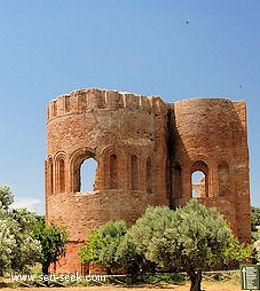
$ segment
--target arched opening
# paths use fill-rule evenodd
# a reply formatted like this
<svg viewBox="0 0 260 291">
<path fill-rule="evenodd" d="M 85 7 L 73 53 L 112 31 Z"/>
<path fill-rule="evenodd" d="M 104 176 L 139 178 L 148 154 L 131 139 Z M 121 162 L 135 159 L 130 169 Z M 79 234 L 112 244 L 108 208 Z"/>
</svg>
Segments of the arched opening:
<svg viewBox="0 0 260 291">
<path fill-rule="evenodd" d="M 95 190 L 96 190 L 95 184 L 96 172 L 98 164 L 94 158 L 89 158 L 85 160 L 84 160 L 80 166 L 80 176 L 79 191 L 82 192 L 91 192 Z"/>
<path fill-rule="evenodd" d="M 180 165 L 179 164 L 175 164 L 173 167 L 173 197 L 176 198 L 180 198 L 182 195 L 182 170 Z"/>
<path fill-rule="evenodd" d="M 206 191 L 205 176 L 204 172 L 200 171 L 196 171 L 192 173 L 192 197 L 195 198 L 201 198 L 206 197 Z"/>
<path fill-rule="evenodd" d="M 152 193 L 152 167 L 151 160 L 150 156 L 147 160 L 146 167 L 146 179 L 147 193 Z"/>
<path fill-rule="evenodd" d="M 117 189 L 118 187 L 118 159 L 116 154 L 112 154 L 111 156 L 110 154 L 110 189 Z"/>
<path fill-rule="evenodd" d="M 137 156 L 135 155 L 134 154 L 131 158 L 131 186 L 132 190 L 138 190 L 138 165 Z"/>
<path fill-rule="evenodd" d="M 229 194 L 230 194 L 229 179 L 229 168 L 228 164 L 224 161 L 220 163 L 218 167 L 219 187 L 219 196 L 225 196 Z"/>
<path fill-rule="evenodd" d="M 206 163 L 200 160 L 193 163 L 191 169 L 191 185 L 192 191 L 191 196 L 195 198 L 203 198 L 208 197 L 208 167 Z"/>
</svg>

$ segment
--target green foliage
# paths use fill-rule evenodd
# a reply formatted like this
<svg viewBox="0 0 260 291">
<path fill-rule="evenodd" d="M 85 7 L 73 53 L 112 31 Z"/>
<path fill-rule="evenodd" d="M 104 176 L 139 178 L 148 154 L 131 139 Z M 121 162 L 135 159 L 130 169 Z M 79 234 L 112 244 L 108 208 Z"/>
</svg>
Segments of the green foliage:
<svg viewBox="0 0 260 291">
<path fill-rule="evenodd" d="M 127 232 L 127 228 L 125 222 L 121 220 L 119 220 L 115 222 L 109 222 L 103 226 L 100 227 L 100 233 L 101 237 L 103 240 L 104 244 L 100 253 L 100 260 L 102 264 L 107 266 L 110 270 L 115 269 L 117 269 L 119 266 L 116 255 L 117 250 L 123 238 L 126 234 Z"/>
<path fill-rule="evenodd" d="M 254 257 L 253 257 L 255 261 L 255 263 L 260 264 L 260 226 L 255 233 L 254 251 Z"/>
<path fill-rule="evenodd" d="M 251 207 L 251 224 L 252 236 L 252 240 L 254 243 L 254 259 L 257 263 L 258 265 L 260 262 L 260 208 L 258 207 Z"/>
<path fill-rule="evenodd" d="M 105 266 L 110 270 L 117 269 L 119 266 L 116 255 L 117 250 L 123 238 L 127 232 L 127 228 L 124 221 L 119 220 L 115 222 L 110 222 L 100 227 L 95 229 L 94 231 L 85 242 L 85 243 L 82 247 L 79 252 L 79 257 L 82 263 L 90 262 L 93 264 L 99 263 Z"/>
<path fill-rule="evenodd" d="M 80 261 L 84 264 L 89 263 L 96 264 L 101 263 L 100 256 L 101 251 L 104 245 L 104 241 L 101 237 L 99 229 L 95 228 L 97 229 L 94 229 L 93 233 L 88 236 L 90 237 L 86 240 L 84 246 L 83 244 L 81 248 L 79 251 L 79 255 Z"/>
<path fill-rule="evenodd" d="M 16 242 L 16 247 L 12 252 L 11 269 L 18 272 L 25 271 L 36 262 L 39 258 L 41 254 L 41 248 L 40 244 L 38 240 L 34 238 L 33 234 L 32 227 L 36 222 L 36 215 L 33 213 L 25 209 L 14 209 L 8 214 L 13 222 L 9 227 L 9 229 L 13 235 Z"/>
<path fill-rule="evenodd" d="M 249 244 L 241 243 L 239 241 L 236 237 L 233 237 L 233 238 L 230 242 L 227 248 L 225 249 L 223 254 L 225 259 L 223 260 L 226 262 L 233 261 L 242 262 L 247 259 L 251 259 L 252 257 L 253 252 L 254 248 L 254 244 L 253 243 Z"/>
<path fill-rule="evenodd" d="M 201 269 L 214 265 L 223 259 L 223 252 L 232 240 L 232 232 L 223 218 L 216 210 L 212 209 L 209 210 L 195 200 L 191 200 L 184 208 L 178 208 L 175 212 L 166 207 L 149 207 L 144 214 L 129 231 L 129 235 L 134 243 L 137 253 L 148 261 L 156 263 L 160 267 L 180 268 L 186 265 L 188 260 L 188 265 Z"/>
<path fill-rule="evenodd" d="M 158 268 L 162 268 L 169 271 L 178 271 L 182 270 L 186 271 L 191 281 L 191 291 L 199 291 L 202 278 L 202 271 L 221 263 L 226 263 L 232 260 L 241 261 L 246 258 L 250 258 L 252 251 L 252 245 L 247 246 L 241 243 L 234 237 L 230 228 L 222 215 L 213 208 L 208 209 L 203 205 L 198 203 L 196 199 L 193 199 L 182 208 L 179 208 L 174 211 L 166 207 L 148 207 L 143 216 L 127 231 L 122 222 L 109 223 L 95 230 L 86 242 L 86 244 L 80 251 L 81 262 L 101 263 L 105 266 L 111 269 L 115 268 L 125 270 L 132 275 L 132 284 L 136 279 L 137 275 L 145 271 L 153 272 Z"/>
<path fill-rule="evenodd" d="M 66 245 L 68 241 L 68 234 L 67 229 L 63 227 L 59 227 L 54 223 L 52 222 L 48 225 L 46 225 L 44 217 L 38 216 L 33 230 L 35 238 L 40 242 L 41 248 L 41 255 L 37 261 L 42 264 L 42 270 L 44 274 L 48 274 L 49 267 L 51 264 L 57 262 L 61 257 L 65 256 L 66 250 Z"/>
<path fill-rule="evenodd" d="M 10 219 L 1 215 L 0 222 L 0 275 L 2 276 L 4 272 L 10 269 L 12 260 L 12 255 L 13 249 L 14 251 L 16 247 L 16 243 L 14 235 L 11 230 L 11 229 L 15 228 L 13 226 L 14 222 Z"/>
<path fill-rule="evenodd" d="M 132 275 L 132 282 L 130 283 L 135 283 L 136 277 L 139 272 L 141 268 L 145 266 L 145 258 L 141 255 L 139 254 L 135 243 L 132 236 L 128 232 L 118 247 L 118 249 L 116 253 L 116 260 L 118 263 L 118 267 L 121 269 L 126 270 L 128 274 Z"/>
<path fill-rule="evenodd" d="M 10 189 L 7 185 L 4 185 L 4 186 L 0 188 L 0 207 L 2 207 L 2 209 L 6 211 L 8 210 L 10 205 L 14 202 L 14 197 Z"/>
<path fill-rule="evenodd" d="M 13 201 L 13 195 L 8 186 L 3 186 L 0 190 L 0 274 L 3 275 L 6 271 L 19 272 L 28 270 L 29 267 L 35 263 L 40 254 L 41 249 L 40 246 L 39 241 L 34 238 L 32 232 L 32 226 L 35 221 L 35 215 L 25 209 L 10 209 L 9 207 Z"/>
<path fill-rule="evenodd" d="M 235 239 L 227 223 L 224 219 L 222 215 L 212 208 L 208 209 L 204 206 L 193 199 L 182 208 L 173 211 L 166 207 L 149 207 L 144 214 L 129 231 L 118 251 L 118 255 L 121 263 L 126 267 L 132 265 L 132 270 L 140 273 L 140 269 L 152 263 L 157 267 L 168 268 L 168 270 L 185 270 L 192 281 L 191 290 L 200 290 L 200 285 L 202 278 L 202 271 L 214 266 L 232 259 L 238 261 L 251 256 L 252 246 L 240 245 L 237 239 Z"/>
<path fill-rule="evenodd" d="M 260 226 L 260 208 L 256 207 L 253 207 L 252 205 L 251 210 L 251 228 L 252 232 L 256 232 L 257 230 L 256 226 Z"/>
<path fill-rule="evenodd" d="M 171 219 L 170 215 L 169 208 L 165 207 L 148 207 L 145 213 L 142 217 L 137 220 L 136 224 L 131 227 L 128 232 L 124 239 L 120 245 L 117 252 L 117 259 L 120 263 L 121 268 L 127 270 L 127 272 L 133 276 L 144 271 L 153 272 L 158 264 L 157 261 L 152 259 L 150 250 L 153 242 L 157 240 L 165 226 Z"/>
<path fill-rule="evenodd" d="M 177 221 L 176 236 L 174 236 L 174 247 L 171 251 L 181 257 L 182 264 L 187 272 L 189 269 L 202 270 L 223 261 L 223 253 L 229 246 L 233 238 L 232 232 L 221 214 L 214 209 L 215 208 L 208 209 L 203 205 L 198 203 L 196 199 L 192 199 L 187 205 L 182 208 L 177 209 L 174 213 Z"/>
<path fill-rule="evenodd" d="M 45 272 L 48 272 L 48 269 L 51 263 L 55 262 L 65 254 L 65 246 L 68 240 L 67 232 L 64 228 L 60 228 L 53 223 L 48 226 L 45 225 L 44 218 L 37 215 L 25 209 L 9 209 L 13 201 L 13 195 L 8 186 L 0 187 L 0 276 L 5 272 L 16 272 L 27 271 L 34 263 L 39 262 L 41 263 Z"/>
<path fill-rule="evenodd" d="M 257 264 L 260 264 L 260 240 L 257 240 L 254 244 L 254 258 Z"/>
</svg>

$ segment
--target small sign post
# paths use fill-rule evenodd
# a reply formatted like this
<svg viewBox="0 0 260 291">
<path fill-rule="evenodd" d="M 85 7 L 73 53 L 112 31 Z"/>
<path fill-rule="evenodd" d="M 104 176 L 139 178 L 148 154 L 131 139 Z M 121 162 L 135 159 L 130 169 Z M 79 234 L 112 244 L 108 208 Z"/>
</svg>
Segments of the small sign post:
<svg viewBox="0 0 260 291">
<path fill-rule="evenodd" d="M 259 277 L 260 273 L 259 270 L 260 266 L 256 265 L 252 265 L 247 264 L 246 266 L 245 264 L 240 266 L 242 290 L 251 290 L 249 291 L 256 290 L 260 290 L 260 285 Z"/>
</svg>

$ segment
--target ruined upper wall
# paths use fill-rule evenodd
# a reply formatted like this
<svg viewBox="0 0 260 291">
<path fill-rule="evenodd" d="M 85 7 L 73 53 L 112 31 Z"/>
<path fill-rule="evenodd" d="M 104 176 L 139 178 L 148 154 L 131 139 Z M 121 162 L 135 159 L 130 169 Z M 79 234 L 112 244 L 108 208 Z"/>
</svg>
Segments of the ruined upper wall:
<svg viewBox="0 0 260 291">
<path fill-rule="evenodd" d="M 93 89 L 86 89 L 73 91 L 69 94 L 60 95 L 56 99 L 51 101 L 47 109 L 47 119 L 48 121 L 54 118 L 64 115 L 64 114 L 79 113 L 86 111 L 93 111 L 97 109 L 102 110 L 107 110 L 114 111 L 120 109 L 127 109 L 131 111 L 144 111 L 155 114 L 159 114 L 165 110 L 165 104 L 160 97 L 156 96 L 151 96 L 147 97 L 145 96 L 109 90 L 105 90 L 97 89 L 91 88 Z"/>
<path fill-rule="evenodd" d="M 174 111 L 175 125 L 183 147 L 185 148 L 186 154 L 192 158 L 192 155 L 204 155 L 215 157 L 220 154 L 220 151 L 233 151 L 234 147 L 241 146 L 242 143 L 245 147 L 247 146 L 246 123 L 246 109 L 244 101 L 233 101 L 223 98 L 198 98 L 175 102 L 172 107 Z M 180 143 L 175 147 L 180 149 Z"/>
</svg>

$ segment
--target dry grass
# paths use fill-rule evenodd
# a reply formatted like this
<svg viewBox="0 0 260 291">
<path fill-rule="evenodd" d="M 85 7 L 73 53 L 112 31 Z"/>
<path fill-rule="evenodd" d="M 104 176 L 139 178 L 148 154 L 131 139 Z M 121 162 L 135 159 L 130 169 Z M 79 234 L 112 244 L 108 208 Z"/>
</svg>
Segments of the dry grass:
<svg viewBox="0 0 260 291">
<path fill-rule="evenodd" d="M 43 287 L 35 288 L 19 288 L 15 289 L 5 288 L 0 289 L 0 291 L 15 291 L 13 290 L 24 291 L 53 291 L 156 291 L 160 290 L 171 291 L 171 290 L 176 291 L 189 291 L 189 283 L 183 285 L 169 285 L 163 284 L 156 286 L 152 286 L 148 285 L 144 286 L 129 287 L 113 286 L 101 286 L 99 287 L 95 286 L 85 287 L 63 288 L 41 288 Z M 222 282 L 224 283 L 219 282 L 215 283 L 209 282 L 202 282 L 202 289 L 206 291 L 241 291 L 241 287 L 232 283 L 228 282 Z"/>
</svg>

